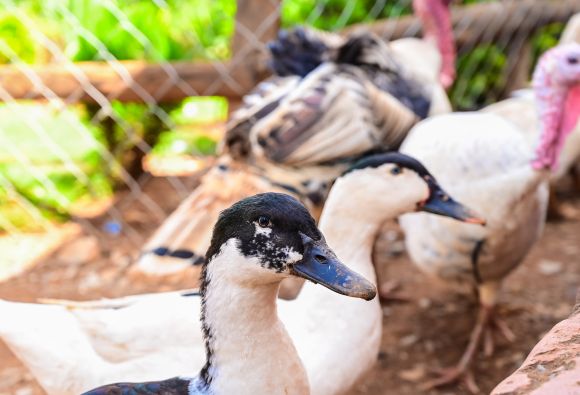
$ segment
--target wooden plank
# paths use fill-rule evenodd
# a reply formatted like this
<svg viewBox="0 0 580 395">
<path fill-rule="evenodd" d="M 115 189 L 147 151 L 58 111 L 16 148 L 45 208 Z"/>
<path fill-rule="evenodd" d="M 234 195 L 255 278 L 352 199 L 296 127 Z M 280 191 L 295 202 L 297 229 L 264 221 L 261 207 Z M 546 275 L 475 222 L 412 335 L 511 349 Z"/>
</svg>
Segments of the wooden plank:
<svg viewBox="0 0 580 395">
<path fill-rule="evenodd" d="M 95 97 L 90 96 L 95 89 L 109 99 L 115 99 L 127 102 L 145 102 L 152 101 L 160 103 L 178 101 L 190 95 L 218 95 L 238 99 L 255 86 L 264 76 L 257 73 L 249 73 L 243 65 L 231 65 L 227 63 L 201 63 L 179 62 L 165 65 L 148 63 L 140 61 L 121 61 L 115 69 L 105 62 L 83 62 L 75 63 L 75 73 L 59 64 L 27 67 L 23 69 L 9 65 L 0 67 L 0 85 L 7 94 L 16 99 L 43 99 L 52 94 L 72 101 L 95 102 Z M 167 65 L 172 69 L 172 73 L 166 72 Z M 79 81 L 74 74 L 83 76 Z M 35 76 L 34 82 L 27 75 Z M 118 72 L 119 66 L 122 72 Z"/>
<path fill-rule="evenodd" d="M 472 49 L 475 45 L 495 42 L 499 40 L 508 40 L 516 35 L 529 36 L 541 27 L 554 22 L 567 22 L 573 14 L 580 12 L 580 1 L 576 0 L 509 0 L 498 2 L 476 4 L 452 9 L 452 17 L 454 30 L 459 51 Z M 387 40 L 391 40 L 406 37 L 419 37 L 421 33 L 419 19 L 413 16 L 408 16 L 397 19 L 382 20 L 366 24 L 358 24 L 350 26 L 341 32 L 346 34 L 359 29 L 367 29 Z"/>
<path fill-rule="evenodd" d="M 261 54 L 265 53 L 264 44 L 276 38 L 280 25 L 280 4 L 279 0 L 237 0 L 236 24 L 232 45 L 234 60 L 237 55 L 243 56 Z"/>
</svg>

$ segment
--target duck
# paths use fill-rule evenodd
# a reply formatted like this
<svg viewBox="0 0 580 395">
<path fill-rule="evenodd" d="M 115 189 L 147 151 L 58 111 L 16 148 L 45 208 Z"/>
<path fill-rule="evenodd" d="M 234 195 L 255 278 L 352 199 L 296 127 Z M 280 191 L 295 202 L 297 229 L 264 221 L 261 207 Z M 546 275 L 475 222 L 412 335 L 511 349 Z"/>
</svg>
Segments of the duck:
<svg viewBox="0 0 580 395">
<path fill-rule="evenodd" d="M 340 294 L 369 301 L 375 297 L 376 290 L 373 284 L 343 264 L 331 249 L 306 208 L 296 199 L 286 194 L 264 193 L 243 199 L 221 212 L 215 225 L 200 280 L 201 322 L 206 358 L 205 364 L 197 376 L 189 378 L 180 376 L 155 382 L 110 384 L 85 392 L 85 395 L 104 395 L 124 393 L 171 394 L 179 395 L 224 394 L 286 394 L 305 395 L 310 394 L 308 378 L 292 340 L 278 316 L 276 299 L 281 280 L 289 276 L 299 276 Z M 140 380 L 137 375 L 124 377 L 128 380 Z"/>
<path fill-rule="evenodd" d="M 198 319 L 202 311 L 200 298 L 195 291 L 184 291 L 143 295 L 110 300 L 83 302 L 52 301 L 50 305 L 0 301 L 0 314 L 11 319 L 0 321 L 0 337 L 31 372 L 48 394 L 73 395 L 92 387 L 139 374 L 142 380 L 153 380 L 174 375 L 187 376 L 194 369 L 201 369 L 205 361 L 204 335 Z M 394 152 L 370 156 L 357 162 L 334 183 L 320 219 L 319 227 L 339 258 L 355 271 L 376 285 L 376 280 L 372 258 L 373 245 L 382 223 L 403 213 L 421 210 L 448 216 L 457 220 L 478 223 L 484 222 L 478 215 L 451 198 L 421 163 L 401 153 Z M 292 339 L 308 375 L 311 393 L 319 395 L 341 394 L 347 392 L 375 363 L 379 350 L 382 327 L 382 312 L 377 298 L 369 302 L 335 296 L 307 281 L 296 299 L 291 301 L 278 300 L 278 313 Z"/>
<path fill-rule="evenodd" d="M 280 32 L 278 39 L 268 45 L 271 54 L 270 65 L 274 75 L 261 83 L 244 98 L 242 107 L 232 113 L 215 168 L 203 177 L 200 184 L 192 194 L 200 198 L 186 199 L 161 225 L 145 244 L 139 259 L 131 267 L 130 274 L 144 279 L 177 276 L 202 260 L 217 213 L 231 201 L 222 197 L 239 198 L 251 193 L 270 191 L 282 187 L 305 203 L 315 218 L 319 216 L 332 182 L 357 160 L 366 155 L 382 151 L 397 149 L 412 126 L 427 116 L 451 111 L 451 107 L 440 79 L 442 64 L 446 65 L 443 80 L 448 82 L 452 75 L 447 66 L 455 55 L 448 4 L 447 0 L 414 0 L 415 8 L 425 27 L 425 40 L 403 39 L 387 43 L 371 32 L 355 31 L 346 36 L 300 27 Z M 247 182 L 248 189 L 229 179 L 259 179 L 259 182 Z M 196 218 L 196 225 L 192 226 L 191 218 Z"/>
<path fill-rule="evenodd" d="M 501 285 L 505 277 L 521 263 L 542 232 L 546 217 L 550 174 L 558 168 L 558 160 L 568 135 L 578 121 L 580 82 L 580 44 L 573 43 L 552 48 L 542 56 L 534 73 L 533 83 L 542 131 L 534 149 L 517 125 L 495 114 L 486 112 L 456 113 L 442 115 L 423 121 L 412 129 L 401 148 L 402 152 L 416 157 L 424 163 L 450 192 L 484 215 L 488 221 L 485 228 L 447 221 L 438 217 L 422 214 L 406 214 L 399 219 L 405 235 L 405 243 L 412 261 L 425 273 L 448 284 L 477 289 L 479 296 L 479 313 L 466 350 L 458 364 L 426 385 L 437 386 L 465 379 L 470 391 L 476 391 L 476 386 L 469 376 L 469 368 L 481 342 L 485 338 L 484 349 L 489 356 L 494 347 L 489 330 L 494 326 L 509 340 L 514 340 L 514 335 L 503 321 L 494 313 Z"/>
</svg>

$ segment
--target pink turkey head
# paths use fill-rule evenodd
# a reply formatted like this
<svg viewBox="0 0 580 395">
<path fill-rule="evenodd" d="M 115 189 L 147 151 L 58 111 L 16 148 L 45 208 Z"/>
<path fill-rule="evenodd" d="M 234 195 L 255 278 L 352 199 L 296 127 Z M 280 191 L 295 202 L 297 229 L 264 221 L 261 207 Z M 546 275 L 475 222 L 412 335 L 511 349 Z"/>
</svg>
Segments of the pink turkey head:
<svg viewBox="0 0 580 395">
<path fill-rule="evenodd" d="M 567 136 L 577 123 L 580 115 L 580 44 L 573 43 L 556 47 L 548 51 L 541 57 L 533 77 L 533 86 L 537 100 L 539 113 L 542 124 L 542 132 L 536 152 L 536 156 L 531 165 L 536 169 L 556 169 L 558 165 L 558 159 Z"/>
<path fill-rule="evenodd" d="M 456 74 L 455 69 L 456 51 L 449 7 L 450 0 L 413 0 L 413 7 L 415 14 L 419 17 L 423 24 L 424 38 L 433 41 L 437 46 L 442 58 L 442 62 L 439 79 L 444 88 L 448 88 L 453 84 Z"/>
</svg>

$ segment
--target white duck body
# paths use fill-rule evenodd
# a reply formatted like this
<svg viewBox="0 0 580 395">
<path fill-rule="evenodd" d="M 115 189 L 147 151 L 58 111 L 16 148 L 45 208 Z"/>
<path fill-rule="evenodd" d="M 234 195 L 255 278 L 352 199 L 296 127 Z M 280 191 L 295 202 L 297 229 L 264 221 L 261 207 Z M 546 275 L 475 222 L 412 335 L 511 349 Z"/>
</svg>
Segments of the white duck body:
<svg viewBox="0 0 580 395">
<path fill-rule="evenodd" d="M 534 152 L 520 131 L 511 123 L 493 114 L 463 113 L 438 116 L 422 122 L 413 129 L 402 147 L 401 151 L 415 156 L 426 164 L 450 193 L 485 215 L 487 226 L 483 227 L 451 221 L 444 218 L 419 213 L 403 215 L 400 220 L 405 233 L 408 250 L 414 262 L 426 272 L 441 278 L 465 284 L 500 280 L 521 261 L 541 233 L 545 216 L 548 194 L 547 184 L 538 172 L 533 171 L 529 164 Z M 478 243 L 483 241 L 484 245 L 477 259 L 477 269 L 473 265 L 473 255 Z"/>
<path fill-rule="evenodd" d="M 310 283 L 306 283 L 296 300 L 280 302 L 280 314 L 293 339 L 308 374 L 312 394 L 321 395 L 344 394 L 376 363 L 382 333 L 382 314 L 378 298 L 367 303 L 349 298 L 337 298 Z M 376 182 L 384 168 L 362 170 L 349 177 L 340 177 L 333 185 L 322 213 L 319 226 L 341 260 L 350 263 L 349 267 L 371 281 L 377 282 L 371 257 L 374 242 L 384 220 L 394 218 L 400 213 L 414 210 L 415 201 L 429 194 L 419 182 L 414 185 L 402 177 L 389 184 Z M 310 309 L 304 315 L 305 305 L 316 305 L 317 309 Z M 371 196 L 381 197 L 378 201 Z"/>
<path fill-rule="evenodd" d="M 159 380 L 163 377 L 156 365 L 163 366 L 163 371 L 184 374 L 202 366 L 204 353 L 198 318 L 200 298 L 170 293 L 102 302 L 108 307 L 99 308 L 99 303 L 88 303 L 84 310 L 79 303 L 76 307 L 24 304 L 9 302 L 0 303 L 0 314 L 12 317 L 9 324 L 0 320 L 0 335 L 19 358 L 25 363 L 48 393 L 61 395 L 78 394 L 80 390 L 120 379 L 111 360 L 121 361 L 127 368 L 122 375 L 139 380 Z M 334 295 L 321 287 L 306 283 L 296 301 L 278 301 L 279 315 L 292 339 L 307 372 L 312 393 L 318 395 L 345 393 L 376 360 L 380 342 L 382 316 L 378 300 L 364 302 Z M 371 261 L 372 246 L 381 223 L 404 212 L 415 210 L 418 202 L 425 201 L 429 194 L 428 186 L 409 169 L 383 183 L 382 178 L 389 177 L 388 167 L 366 168 L 338 179 L 329 196 L 320 224 L 329 244 L 336 247 L 337 255 L 354 270 L 375 282 L 374 268 Z M 29 326 L 27 322 L 36 322 L 40 313 L 61 336 L 45 336 L 38 326 Z M 70 347 L 67 338 L 78 338 L 83 347 Z M 142 360 L 152 361 L 146 367 L 137 362 Z M 129 372 L 131 365 L 136 371 Z M 35 350 L 41 350 L 41 357 Z"/>
<path fill-rule="evenodd" d="M 0 325 L 1 338 L 30 371 L 47 393 L 57 395 L 76 395 L 94 387 L 116 381 L 139 381 L 158 380 L 177 375 L 190 375 L 193 369 L 202 367 L 205 361 L 205 351 L 199 321 L 199 297 L 181 298 L 174 294 L 167 295 L 161 294 L 156 298 L 145 298 L 140 301 L 134 300 L 129 307 L 118 309 L 105 308 L 69 309 L 65 306 L 19 303 L 0 301 L 0 311 L 3 316 L 11 319 L 3 319 Z M 183 339 L 190 340 L 186 345 L 178 344 Z M 166 325 L 173 325 L 169 332 Z"/>
</svg>

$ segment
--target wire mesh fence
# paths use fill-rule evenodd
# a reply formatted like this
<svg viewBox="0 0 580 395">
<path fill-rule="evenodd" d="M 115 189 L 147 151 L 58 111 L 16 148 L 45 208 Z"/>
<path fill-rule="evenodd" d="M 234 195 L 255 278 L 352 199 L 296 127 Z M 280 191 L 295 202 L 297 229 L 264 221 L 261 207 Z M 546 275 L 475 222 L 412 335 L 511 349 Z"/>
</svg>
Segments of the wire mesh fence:
<svg viewBox="0 0 580 395">
<path fill-rule="evenodd" d="M 186 3 L 164 0 L 142 2 L 95 0 L 81 2 L 65 1 L 0 0 L 0 145 L 0 228 L 4 235 L 54 231 L 64 222 L 76 222 L 87 232 L 105 240 L 122 237 L 135 253 L 155 228 L 167 217 L 178 201 L 190 194 L 196 178 L 183 176 L 197 171 L 209 160 L 223 132 L 228 102 L 230 111 L 238 106 L 243 96 L 268 74 L 266 42 L 274 38 L 280 28 L 303 24 L 330 31 L 347 32 L 364 25 L 386 40 L 421 35 L 421 23 L 411 16 L 411 0 L 368 0 L 360 2 L 341 0 L 249 0 L 193 1 Z M 456 1 L 453 21 L 459 56 L 457 64 L 458 78 L 449 93 L 455 109 L 475 109 L 507 96 L 514 89 L 524 87 L 537 56 L 556 43 L 567 20 L 580 9 L 577 0 L 524 0 L 516 1 Z"/>
</svg>

